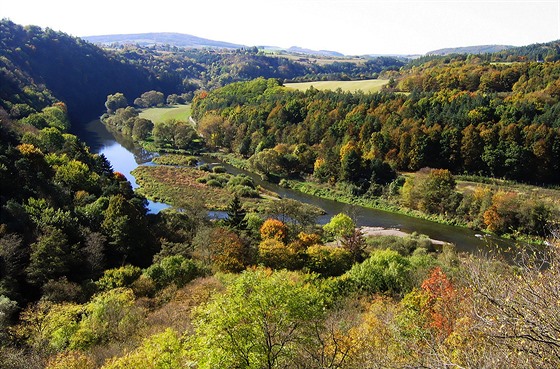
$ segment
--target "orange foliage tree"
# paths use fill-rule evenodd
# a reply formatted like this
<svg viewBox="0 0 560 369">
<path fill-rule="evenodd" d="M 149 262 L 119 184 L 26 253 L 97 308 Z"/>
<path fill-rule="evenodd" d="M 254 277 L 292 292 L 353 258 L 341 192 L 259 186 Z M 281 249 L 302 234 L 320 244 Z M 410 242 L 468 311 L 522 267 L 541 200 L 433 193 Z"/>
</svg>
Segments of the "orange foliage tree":
<svg viewBox="0 0 560 369">
<path fill-rule="evenodd" d="M 268 218 L 270 219 L 265 220 L 260 229 L 261 238 L 264 240 L 271 239 L 275 239 L 284 242 L 286 239 L 288 233 L 288 229 L 286 225 L 281 221 L 273 218 Z"/>
</svg>

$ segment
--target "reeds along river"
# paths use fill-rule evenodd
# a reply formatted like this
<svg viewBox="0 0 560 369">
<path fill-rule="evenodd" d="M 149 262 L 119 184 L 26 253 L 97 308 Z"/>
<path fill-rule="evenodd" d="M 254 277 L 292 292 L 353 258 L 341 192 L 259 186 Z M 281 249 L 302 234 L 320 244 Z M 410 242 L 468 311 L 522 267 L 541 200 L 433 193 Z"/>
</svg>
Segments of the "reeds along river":
<svg viewBox="0 0 560 369">
<path fill-rule="evenodd" d="M 483 236 L 478 232 L 464 228 L 436 223 L 399 214 L 358 206 L 350 205 L 305 194 L 278 186 L 261 180 L 259 176 L 250 173 L 223 163 L 219 163 L 229 171 L 235 174 L 243 173 L 252 177 L 256 184 L 277 193 L 284 198 L 289 198 L 314 205 L 323 209 L 326 213 L 317 220 L 324 225 L 333 216 L 342 212 L 353 215 L 360 226 L 367 226 L 389 228 L 395 228 L 408 233 L 416 232 L 420 234 L 428 235 L 431 239 L 444 241 L 454 244 L 458 251 L 473 252 L 487 252 L 496 248 L 504 249 L 513 246 L 515 242 L 488 235 Z M 132 140 L 115 132 L 111 132 L 97 119 L 84 125 L 74 132 L 89 146 L 92 152 L 104 154 L 110 162 L 114 170 L 123 173 L 131 183 L 134 189 L 138 186 L 134 177 L 129 173 L 139 165 L 150 163 L 154 155 L 135 145 Z M 169 206 L 166 204 L 149 201 L 149 212 L 156 213 Z M 215 160 L 213 159 L 202 158 L 208 160 Z"/>
</svg>

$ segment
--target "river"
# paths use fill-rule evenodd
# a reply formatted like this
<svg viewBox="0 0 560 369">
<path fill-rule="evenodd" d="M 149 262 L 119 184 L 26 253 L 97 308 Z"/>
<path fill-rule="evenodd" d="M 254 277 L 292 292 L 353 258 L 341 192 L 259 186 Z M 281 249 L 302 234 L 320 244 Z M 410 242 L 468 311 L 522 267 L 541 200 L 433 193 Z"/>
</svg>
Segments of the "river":
<svg viewBox="0 0 560 369">
<path fill-rule="evenodd" d="M 436 223 L 403 215 L 359 206 L 350 205 L 305 194 L 270 183 L 261 180 L 259 176 L 220 162 L 230 172 L 236 174 L 243 173 L 251 176 L 256 183 L 267 189 L 277 193 L 284 198 L 289 198 L 314 205 L 323 209 L 326 213 L 318 219 L 318 223 L 325 224 L 334 215 L 343 212 L 355 216 L 358 226 L 367 226 L 389 228 L 395 228 L 408 233 L 416 232 L 427 235 L 433 239 L 453 243 L 458 251 L 471 252 L 486 251 L 493 249 L 496 245 L 503 249 L 513 245 L 513 242 L 489 235 L 482 236 L 478 233 L 469 229 Z M 90 147 L 92 152 L 104 154 L 110 162 L 114 170 L 123 173 L 135 188 L 139 187 L 131 173 L 137 166 L 149 164 L 155 155 L 135 145 L 131 139 L 110 131 L 97 119 L 73 131 Z M 167 204 L 149 201 L 149 211 L 154 214 L 168 207 Z"/>
</svg>

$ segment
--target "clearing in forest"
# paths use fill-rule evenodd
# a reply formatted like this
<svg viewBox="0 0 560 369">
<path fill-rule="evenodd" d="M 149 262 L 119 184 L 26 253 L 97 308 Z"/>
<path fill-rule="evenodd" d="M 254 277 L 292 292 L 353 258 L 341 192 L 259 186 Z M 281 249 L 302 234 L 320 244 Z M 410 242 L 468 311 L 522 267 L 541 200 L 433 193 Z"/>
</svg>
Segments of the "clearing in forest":
<svg viewBox="0 0 560 369">
<path fill-rule="evenodd" d="M 191 115 L 191 104 L 185 105 L 175 105 L 167 107 L 156 108 L 152 108 L 146 109 L 141 111 L 140 116 L 142 118 L 149 119 L 154 123 L 158 123 L 173 119 L 180 121 L 187 121 Z"/>
<path fill-rule="evenodd" d="M 329 90 L 336 91 L 339 87 L 342 91 L 349 92 L 354 92 L 361 91 L 365 93 L 372 92 L 379 92 L 383 86 L 389 82 L 389 80 L 383 79 L 372 79 L 370 80 L 346 81 L 321 81 L 297 83 L 285 83 L 286 87 L 305 91 L 312 86 L 319 90 Z"/>
</svg>

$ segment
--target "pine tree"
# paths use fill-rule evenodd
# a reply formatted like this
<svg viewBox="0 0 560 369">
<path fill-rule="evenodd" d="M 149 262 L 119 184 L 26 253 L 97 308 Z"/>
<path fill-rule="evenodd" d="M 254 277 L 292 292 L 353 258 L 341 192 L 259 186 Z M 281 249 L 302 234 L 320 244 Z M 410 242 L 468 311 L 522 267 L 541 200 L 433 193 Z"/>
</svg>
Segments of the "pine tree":
<svg viewBox="0 0 560 369">
<path fill-rule="evenodd" d="M 242 207 L 241 201 L 237 195 L 234 196 L 230 203 L 228 204 L 227 211 L 228 218 L 225 220 L 225 224 L 230 228 L 234 230 L 247 230 L 247 222 L 245 218 L 246 212 Z"/>
</svg>

